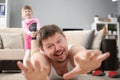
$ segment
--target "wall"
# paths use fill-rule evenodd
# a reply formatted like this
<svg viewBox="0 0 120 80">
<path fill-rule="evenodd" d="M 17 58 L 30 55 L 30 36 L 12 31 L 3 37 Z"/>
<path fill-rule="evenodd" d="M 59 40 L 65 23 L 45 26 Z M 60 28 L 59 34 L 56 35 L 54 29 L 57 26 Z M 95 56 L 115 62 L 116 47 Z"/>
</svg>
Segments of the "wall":
<svg viewBox="0 0 120 80">
<path fill-rule="evenodd" d="M 22 8 L 22 5 L 26 5 L 27 4 L 31 5 L 34 11 L 34 17 L 38 17 L 42 25 L 48 24 L 52 24 L 53 23 L 58 25 L 62 27 L 63 28 L 76 28 L 91 29 L 91 27 L 90 27 L 93 21 L 93 17 L 96 15 L 98 15 L 102 18 L 104 18 L 108 16 L 106 15 L 113 13 L 117 13 L 117 7 L 116 3 L 113 3 L 112 0 L 11 0 L 12 2 L 11 7 L 12 11 L 10 15 L 11 15 L 10 26 L 22 26 L 20 25 L 21 21 L 21 14 L 20 16 L 21 11 L 20 8 Z M 16 3 L 14 8 L 13 3 Z"/>
<path fill-rule="evenodd" d="M 9 1 L 10 3 L 10 13 L 9 11 L 10 17 L 9 16 L 10 19 L 10 23 L 9 21 L 10 27 L 21 27 L 21 9 L 23 5 L 23 0 L 11 0 Z"/>
<path fill-rule="evenodd" d="M 120 14 L 120 0 L 117 1 L 118 9 L 117 7 L 118 11 L 119 16 Z"/>
</svg>

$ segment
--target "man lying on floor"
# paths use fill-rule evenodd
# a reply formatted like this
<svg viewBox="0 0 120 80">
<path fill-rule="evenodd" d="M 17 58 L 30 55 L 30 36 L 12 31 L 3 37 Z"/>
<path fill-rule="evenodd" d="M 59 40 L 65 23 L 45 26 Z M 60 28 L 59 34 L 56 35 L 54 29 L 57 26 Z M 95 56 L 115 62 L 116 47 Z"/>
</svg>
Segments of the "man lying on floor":
<svg viewBox="0 0 120 80">
<path fill-rule="evenodd" d="M 111 55 L 108 53 L 101 54 L 101 51 L 97 50 L 87 50 L 84 48 L 80 46 L 74 46 L 76 45 L 68 46 L 66 38 L 64 34 L 63 34 L 61 29 L 56 25 L 52 24 L 53 25 L 46 25 L 42 27 L 37 35 L 38 41 L 36 38 L 36 33 L 35 35 L 33 31 L 31 45 L 31 59 L 29 60 L 27 60 L 27 65 L 25 66 L 20 62 L 18 62 L 18 65 L 20 69 L 21 69 L 24 74 L 25 78 L 28 80 L 61 80 L 66 79 L 73 80 L 77 80 L 77 77 L 78 75 L 87 73 L 97 68 L 101 65 L 101 62 Z"/>
</svg>

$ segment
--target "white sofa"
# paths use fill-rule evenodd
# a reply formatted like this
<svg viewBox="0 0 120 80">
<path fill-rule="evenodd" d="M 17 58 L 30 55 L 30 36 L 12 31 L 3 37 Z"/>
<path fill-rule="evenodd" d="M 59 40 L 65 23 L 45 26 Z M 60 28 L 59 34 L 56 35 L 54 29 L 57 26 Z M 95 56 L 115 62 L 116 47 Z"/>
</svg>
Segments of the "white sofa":
<svg viewBox="0 0 120 80">
<path fill-rule="evenodd" d="M 24 53 L 24 48 L 23 50 L 24 43 L 23 45 L 24 41 L 24 30 L 23 32 L 22 28 L 0 28 L 0 60 L 18 60 L 23 59 Z"/>
<path fill-rule="evenodd" d="M 64 31 L 64 33 L 66 36 L 68 43 L 68 44 L 73 45 L 80 45 L 86 48 L 87 49 L 100 49 L 101 45 L 100 45 L 102 40 L 103 40 L 105 36 L 104 35 L 104 31 L 103 30 L 96 32 L 94 31 L 96 30 L 82 30 L 84 31 L 79 30 L 81 31 L 77 30 L 75 31 Z"/>
<path fill-rule="evenodd" d="M 24 34 L 25 34 L 23 30 L 21 29 L 23 28 L 0 28 L 0 72 L 5 72 L 5 70 L 10 71 L 15 71 L 20 69 L 18 68 L 16 63 L 18 60 L 22 61 L 24 56 L 24 43 L 23 45 L 24 41 Z"/>
<path fill-rule="evenodd" d="M 20 60 L 22 61 L 24 56 L 24 47 L 23 49 L 24 43 L 23 45 L 24 41 L 24 36 L 25 34 L 23 30 L 21 29 L 23 28 L 0 28 L 0 71 L 5 69 L 10 70 L 15 69 L 19 69 L 14 67 L 17 67 L 16 63 L 19 59 Z M 100 47 L 100 43 L 103 38 L 104 34 L 103 31 L 99 31 L 99 32 L 95 34 L 95 31 L 93 30 L 85 30 L 81 31 L 64 31 L 65 36 L 66 35 L 68 42 L 68 44 L 77 45 L 81 45 L 88 49 L 99 49 Z"/>
</svg>

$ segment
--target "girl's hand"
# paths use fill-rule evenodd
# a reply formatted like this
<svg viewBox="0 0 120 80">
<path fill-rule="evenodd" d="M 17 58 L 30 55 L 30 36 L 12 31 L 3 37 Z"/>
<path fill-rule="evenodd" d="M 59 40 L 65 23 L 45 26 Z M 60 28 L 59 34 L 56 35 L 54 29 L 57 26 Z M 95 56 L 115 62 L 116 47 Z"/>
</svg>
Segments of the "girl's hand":
<svg viewBox="0 0 120 80">
<path fill-rule="evenodd" d="M 30 33 L 31 37 L 36 37 L 37 36 L 37 32 L 34 31 Z"/>
<path fill-rule="evenodd" d="M 20 61 L 17 63 L 19 68 L 21 69 L 26 79 L 27 80 L 47 80 L 48 76 L 48 75 L 47 72 L 48 74 L 48 69 L 49 68 L 45 67 L 41 69 L 41 66 L 39 62 L 37 61 L 35 61 L 35 65 L 33 66 L 31 62 L 29 61 L 31 60 L 27 60 L 26 64 L 28 65 L 24 66 Z"/>
<path fill-rule="evenodd" d="M 69 79 L 79 74 L 83 74 L 88 73 L 88 72 L 100 67 L 100 66 L 102 62 L 103 61 L 107 58 L 108 58 L 110 54 L 108 52 L 103 54 L 101 54 L 101 51 L 97 50 L 93 52 L 89 50 L 84 50 L 86 51 L 83 51 L 79 53 L 74 56 L 74 62 L 75 66 L 73 70 L 63 75 L 65 76 L 62 76 L 66 79 Z"/>
</svg>

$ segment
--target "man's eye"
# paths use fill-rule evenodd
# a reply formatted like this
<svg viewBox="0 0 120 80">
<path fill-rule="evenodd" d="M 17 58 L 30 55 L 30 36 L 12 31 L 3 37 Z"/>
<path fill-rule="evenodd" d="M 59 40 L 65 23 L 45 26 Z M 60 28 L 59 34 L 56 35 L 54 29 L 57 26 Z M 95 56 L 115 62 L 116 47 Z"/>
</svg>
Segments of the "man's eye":
<svg viewBox="0 0 120 80">
<path fill-rule="evenodd" d="M 51 45 L 46 48 L 52 48 L 52 45 Z"/>
<path fill-rule="evenodd" d="M 62 39 L 59 39 L 57 42 L 57 43 L 61 43 Z"/>
</svg>

